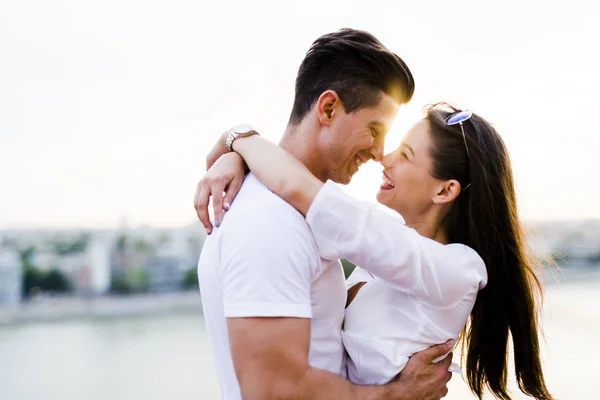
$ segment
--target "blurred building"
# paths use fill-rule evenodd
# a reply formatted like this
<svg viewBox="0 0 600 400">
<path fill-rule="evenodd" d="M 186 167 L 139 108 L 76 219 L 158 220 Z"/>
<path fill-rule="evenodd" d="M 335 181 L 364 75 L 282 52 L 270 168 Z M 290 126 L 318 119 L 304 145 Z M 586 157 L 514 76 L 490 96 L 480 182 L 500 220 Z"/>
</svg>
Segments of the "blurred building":
<svg viewBox="0 0 600 400">
<path fill-rule="evenodd" d="M 182 266 L 182 257 L 165 255 L 163 256 L 155 256 L 148 259 L 145 264 L 145 267 L 148 274 L 149 290 L 156 293 L 178 291 L 182 289 L 182 284 L 185 272 L 185 270 Z"/>
<path fill-rule="evenodd" d="M 95 294 L 104 294 L 109 290 L 111 277 L 110 254 L 110 242 L 105 238 L 96 238 L 89 243 L 88 252 L 90 263 L 90 282 L 89 280 L 91 291 Z"/>
<path fill-rule="evenodd" d="M 21 302 L 22 286 L 22 266 L 21 261 L 15 252 L 9 251 L 0 247 L 0 306 L 15 305 Z"/>
<path fill-rule="evenodd" d="M 178 291 L 183 289 L 183 283 L 187 270 L 196 268 L 199 252 L 203 237 L 196 237 L 185 229 L 175 229 L 163 231 L 164 239 L 157 246 L 152 257 L 148 258 L 145 264 L 145 268 L 148 274 L 149 282 L 149 290 L 152 292 L 165 292 Z"/>
<path fill-rule="evenodd" d="M 63 273 L 68 279 L 72 286 L 75 294 L 96 295 L 101 295 L 108 291 L 110 283 L 110 247 L 111 241 L 101 236 L 92 236 L 84 248 L 76 251 L 64 253 L 57 253 L 52 246 L 41 246 L 32 259 L 32 264 L 44 272 L 52 269 L 56 269 Z"/>
</svg>

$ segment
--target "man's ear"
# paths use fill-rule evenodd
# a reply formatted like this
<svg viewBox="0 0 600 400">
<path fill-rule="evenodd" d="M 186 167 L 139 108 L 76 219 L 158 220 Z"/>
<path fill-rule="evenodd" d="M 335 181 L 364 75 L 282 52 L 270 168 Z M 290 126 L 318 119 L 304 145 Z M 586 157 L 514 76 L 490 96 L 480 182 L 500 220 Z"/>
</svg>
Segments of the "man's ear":
<svg viewBox="0 0 600 400">
<path fill-rule="evenodd" d="M 321 94 L 317 101 L 316 108 L 319 120 L 321 124 L 325 126 L 329 126 L 333 120 L 338 114 L 343 112 L 343 106 L 341 100 L 335 91 L 331 90 L 327 90 Z"/>
<path fill-rule="evenodd" d="M 457 198 L 461 191 L 461 186 L 459 182 L 455 179 L 451 179 L 446 181 L 442 181 L 438 187 L 436 194 L 433 198 L 433 202 L 437 204 L 443 204 L 450 203 Z"/>
</svg>

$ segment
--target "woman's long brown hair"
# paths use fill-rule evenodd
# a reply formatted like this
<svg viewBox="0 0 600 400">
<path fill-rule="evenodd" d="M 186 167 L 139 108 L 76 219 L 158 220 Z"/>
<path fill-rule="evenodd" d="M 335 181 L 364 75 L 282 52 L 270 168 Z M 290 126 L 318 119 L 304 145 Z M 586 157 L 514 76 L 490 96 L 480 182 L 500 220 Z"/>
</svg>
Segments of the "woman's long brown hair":
<svg viewBox="0 0 600 400">
<path fill-rule="evenodd" d="M 468 384 L 473 393 L 481 399 L 486 386 L 498 399 L 511 400 L 507 387 L 508 346 L 510 335 L 514 348 L 514 367 L 519 390 L 536 399 L 552 400 L 545 382 L 541 364 L 538 333 L 540 329 L 538 316 L 542 290 L 534 269 L 535 262 L 528 252 L 517 210 L 517 202 L 509 154 L 501 137 L 487 121 L 475 114 L 463 124 L 467 147 L 459 125 L 450 126 L 445 123 L 446 117 L 460 110 L 442 102 L 426 108 L 426 118 L 430 124 L 432 144 L 430 151 L 433 161 L 432 175 L 440 180 L 457 179 L 464 190 L 458 196 L 443 223 L 450 242 L 464 244 L 475 250 L 485 262 L 489 282 L 479 293 L 468 323 L 463 334 Z"/>
</svg>

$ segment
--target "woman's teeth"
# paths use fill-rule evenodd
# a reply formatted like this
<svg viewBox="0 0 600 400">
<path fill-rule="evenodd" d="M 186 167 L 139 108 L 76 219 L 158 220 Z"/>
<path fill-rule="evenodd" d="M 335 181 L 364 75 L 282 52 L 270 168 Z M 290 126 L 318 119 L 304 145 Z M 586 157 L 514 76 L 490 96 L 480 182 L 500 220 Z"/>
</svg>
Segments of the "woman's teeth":
<svg viewBox="0 0 600 400">
<path fill-rule="evenodd" d="M 383 186 L 387 188 L 394 188 L 395 186 L 393 182 L 388 178 L 384 175 L 383 176 Z"/>
</svg>

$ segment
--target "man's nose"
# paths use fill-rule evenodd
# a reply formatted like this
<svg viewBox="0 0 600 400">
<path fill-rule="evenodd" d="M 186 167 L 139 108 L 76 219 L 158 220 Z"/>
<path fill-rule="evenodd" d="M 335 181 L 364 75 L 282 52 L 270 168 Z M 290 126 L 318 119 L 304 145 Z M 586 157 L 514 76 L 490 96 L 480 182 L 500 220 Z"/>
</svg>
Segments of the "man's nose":
<svg viewBox="0 0 600 400">
<path fill-rule="evenodd" d="M 370 153 L 371 159 L 372 159 L 377 162 L 381 162 L 382 158 L 383 158 L 384 150 L 383 146 L 374 146 L 370 148 Z"/>
</svg>

